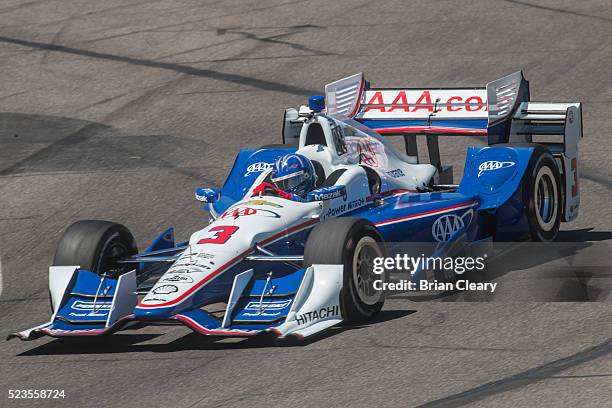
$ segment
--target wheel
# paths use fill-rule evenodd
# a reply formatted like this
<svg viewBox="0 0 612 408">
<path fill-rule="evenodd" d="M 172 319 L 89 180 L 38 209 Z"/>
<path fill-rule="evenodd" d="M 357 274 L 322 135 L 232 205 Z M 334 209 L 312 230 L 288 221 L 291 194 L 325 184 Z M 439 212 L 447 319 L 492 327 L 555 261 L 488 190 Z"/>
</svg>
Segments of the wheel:
<svg viewBox="0 0 612 408">
<path fill-rule="evenodd" d="M 316 264 L 340 264 L 344 266 L 343 273 L 343 287 L 340 298 L 340 304 L 343 317 L 350 322 L 359 322 L 374 317 L 381 309 L 384 302 L 384 293 L 374 289 L 373 282 L 378 279 L 387 280 L 386 274 L 378 275 L 373 272 L 374 257 L 385 257 L 383 239 L 373 224 L 366 220 L 345 217 L 332 219 L 324 222 L 313 229 L 306 243 L 304 255 L 304 268 Z"/>
<path fill-rule="evenodd" d="M 67 228 L 59 242 L 55 254 L 53 264 L 57 266 L 66 265 L 78 265 L 82 268 L 100 274 L 106 272 L 107 276 L 116 277 L 133 269 L 133 264 L 120 264 L 116 261 L 138 253 L 136 243 L 130 231 L 124 226 L 113 222 L 97 220 L 83 220 L 76 222 Z"/>
<path fill-rule="evenodd" d="M 537 146 L 534 151 L 523 180 L 523 197 L 526 207 L 531 239 L 538 242 L 549 242 L 554 240 L 558 234 L 562 211 L 561 207 L 562 197 L 561 177 L 555 160 L 548 150 L 542 146 Z"/>
</svg>

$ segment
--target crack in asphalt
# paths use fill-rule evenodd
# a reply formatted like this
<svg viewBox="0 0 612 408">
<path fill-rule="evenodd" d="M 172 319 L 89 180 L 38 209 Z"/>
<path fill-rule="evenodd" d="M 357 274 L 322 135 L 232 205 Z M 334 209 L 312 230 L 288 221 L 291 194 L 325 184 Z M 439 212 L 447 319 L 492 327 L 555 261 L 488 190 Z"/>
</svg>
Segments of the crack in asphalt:
<svg viewBox="0 0 612 408">
<path fill-rule="evenodd" d="M 571 355 L 527 370 L 496 381 L 483 384 L 459 393 L 428 402 L 417 407 L 418 408 L 453 407 L 458 407 L 473 403 L 491 396 L 526 386 L 549 378 L 555 374 L 576 366 L 596 359 L 612 353 L 612 337 L 602 343 L 590 348 Z"/>
</svg>

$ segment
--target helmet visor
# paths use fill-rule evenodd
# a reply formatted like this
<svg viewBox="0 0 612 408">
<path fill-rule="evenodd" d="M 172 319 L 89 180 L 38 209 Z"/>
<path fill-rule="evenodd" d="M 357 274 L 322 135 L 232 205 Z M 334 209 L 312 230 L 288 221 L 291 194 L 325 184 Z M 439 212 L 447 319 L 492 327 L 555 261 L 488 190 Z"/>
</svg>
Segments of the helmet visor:
<svg viewBox="0 0 612 408">
<path fill-rule="evenodd" d="M 305 175 L 303 171 L 299 171 L 288 175 L 281 176 L 276 178 L 272 178 L 271 181 L 280 189 L 287 192 L 295 192 L 303 183 Z"/>
</svg>

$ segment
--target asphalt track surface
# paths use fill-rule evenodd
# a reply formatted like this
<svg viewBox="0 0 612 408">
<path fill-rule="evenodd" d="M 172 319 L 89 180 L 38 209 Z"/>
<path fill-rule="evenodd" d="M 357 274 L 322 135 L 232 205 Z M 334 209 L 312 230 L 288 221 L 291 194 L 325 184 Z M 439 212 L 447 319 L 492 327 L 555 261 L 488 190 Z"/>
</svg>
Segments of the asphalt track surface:
<svg viewBox="0 0 612 408">
<path fill-rule="evenodd" d="M 47 271 L 57 240 L 68 223 L 87 218 L 116 220 L 130 226 L 141 246 L 170 224 L 183 239 L 207 219 L 192 198 L 195 185 L 221 185 L 239 148 L 279 142 L 283 108 L 304 103 L 308 95 L 321 93 L 324 83 L 361 71 L 377 86 L 479 85 L 521 68 L 530 81 L 533 99 L 584 102 L 584 139 L 580 145 L 582 207 L 579 220 L 564 227 L 564 240 L 606 243 L 612 239 L 612 170 L 609 165 L 612 143 L 612 4 L 608 1 L 308 1 L 118 1 L 0 1 L 0 243 L 2 282 L 0 326 L 4 334 L 42 323 L 48 318 Z M 515 301 L 530 285 L 525 271 L 504 278 L 510 294 L 501 302 L 471 303 L 416 300 L 400 296 L 388 301 L 378 321 L 359 327 L 340 327 L 301 347 L 279 347 L 256 341 L 213 342 L 179 326 L 158 326 L 122 332 L 113 337 L 79 342 L 44 339 L 31 342 L 0 342 L 0 406 L 132 406 L 136 407 L 293 406 L 513 406 L 609 406 L 612 389 L 612 308 L 605 289 L 579 299 L 551 296 L 556 302 Z M 9 401 L 8 389 L 65 389 L 63 401 Z M 453 139 L 442 142 L 443 158 L 460 169 L 467 145 L 478 141 Z M 597 286 L 597 282 L 578 282 L 583 288 Z M 598 302 L 566 302 L 562 300 L 602 300 Z M 512 281 L 525 283 L 512 290 Z"/>
</svg>

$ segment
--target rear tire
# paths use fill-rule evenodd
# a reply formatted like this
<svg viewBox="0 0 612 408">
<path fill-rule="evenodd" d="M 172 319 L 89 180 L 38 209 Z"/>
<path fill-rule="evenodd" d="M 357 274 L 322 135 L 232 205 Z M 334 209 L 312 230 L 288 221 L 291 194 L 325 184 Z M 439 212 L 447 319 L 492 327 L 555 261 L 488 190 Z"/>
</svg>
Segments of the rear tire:
<svg viewBox="0 0 612 408">
<path fill-rule="evenodd" d="M 380 279 L 387 282 L 387 274 L 379 275 L 373 273 L 373 257 L 385 257 L 384 243 L 381 236 L 374 225 L 367 220 L 345 217 L 328 220 L 314 228 L 307 241 L 304 254 L 304 268 L 316 264 L 343 264 L 343 287 L 340 298 L 340 304 L 343 317 L 350 322 L 359 322 L 374 317 L 381 309 L 384 303 L 384 291 L 376 291 L 373 286 L 373 281 Z"/>
<path fill-rule="evenodd" d="M 106 273 L 110 277 L 116 277 L 133 269 L 135 264 L 118 264 L 117 261 L 135 254 L 138 252 L 135 240 L 131 233 L 125 226 L 113 222 L 97 220 L 84 220 L 76 222 L 67 228 L 58 244 L 54 258 L 53 265 L 59 266 L 66 265 L 78 265 L 82 268 L 98 274 Z"/>
<path fill-rule="evenodd" d="M 526 207 L 531 239 L 537 242 L 547 242 L 554 241 L 558 233 L 562 214 L 562 190 L 560 174 L 555 160 L 548 150 L 541 146 L 537 146 L 534 151 L 523 180 L 523 197 Z"/>
</svg>

